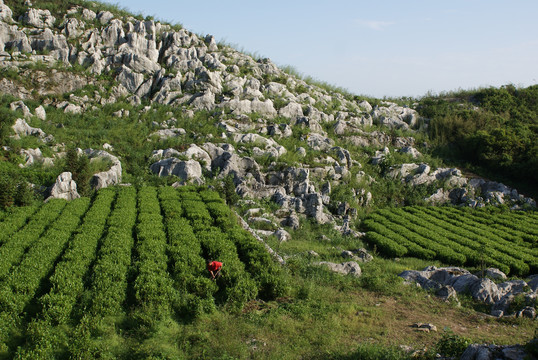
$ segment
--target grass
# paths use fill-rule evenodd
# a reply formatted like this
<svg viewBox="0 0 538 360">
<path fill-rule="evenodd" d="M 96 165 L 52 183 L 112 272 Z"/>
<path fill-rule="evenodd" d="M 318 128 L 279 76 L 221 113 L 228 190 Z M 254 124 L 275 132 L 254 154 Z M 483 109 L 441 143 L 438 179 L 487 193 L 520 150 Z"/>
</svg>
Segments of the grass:
<svg viewBox="0 0 538 360">
<path fill-rule="evenodd" d="M 321 340 L 319 349 L 314 348 L 309 355 L 313 356 L 319 351 L 327 357 L 334 356 L 338 358 L 347 355 L 339 350 L 343 348 L 352 349 L 359 344 L 376 344 L 386 346 L 410 345 L 416 348 L 433 347 L 441 338 L 443 329 L 450 329 L 457 335 L 471 338 L 474 342 L 503 343 L 524 342 L 531 339 L 534 331 L 532 322 L 524 319 L 493 319 L 475 310 L 486 310 L 470 299 L 461 299 L 465 306 L 461 307 L 454 303 L 445 303 L 424 291 L 404 284 L 397 274 L 407 269 L 420 269 L 428 265 L 442 266 L 444 264 L 412 258 L 385 259 L 376 255 L 372 262 L 360 265 L 364 273 L 360 279 L 333 274 L 312 263 L 320 260 L 338 262 L 347 261 L 340 256 L 341 249 L 353 249 L 364 245 L 358 240 L 337 236 L 328 229 L 323 229 L 308 223 L 303 223 L 304 227 L 292 233 L 293 240 L 278 245 L 275 240 L 267 240 L 281 255 L 293 256 L 287 260 L 290 271 L 297 284 L 295 299 L 284 308 L 291 313 L 285 320 L 290 327 L 303 316 L 311 320 L 309 332 L 319 332 L 318 337 L 341 338 L 333 345 L 330 339 Z M 439 332 L 426 334 L 413 331 L 410 327 L 415 322 L 429 322 L 437 326 Z M 304 253 L 308 250 L 314 250 L 321 256 L 309 259 Z M 331 242 L 317 239 L 319 233 L 326 233 Z M 517 341 L 510 336 L 518 336 Z"/>
<path fill-rule="evenodd" d="M 456 334 L 470 338 L 476 342 L 493 342 L 498 344 L 529 341 L 533 335 L 533 323 L 529 320 L 496 320 L 476 313 L 472 310 L 444 303 L 426 293 L 400 283 L 401 292 L 398 296 L 380 293 L 362 288 L 357 281 L 336 275 L 341 281 L 353 284 L 343 290 L 327 282 L 337 279 L 325 272 L 314 272 L 310 279 L 293 275 L 293 282 L 297 287 L 295 296 L 267 303 L 256 301 L 249 303 L 242 314 L 236 315 L 221 311 L 200 317 L 191 323 L 177 326 L 161 325 L 151 331 L 152 336 L 138 347 L 142 353 L 166 353 L 188 358 L 290 359 L 305 358 L 323 359 L 328 358 L 352 358 L 358 353 L 370 356 L 388 351 L 396 353 L 398 345 L 409 345 L 417 349 L 434 347 L 443 335 L 442 329 L 450 329 Z M 413 331 L 410 326 L 417 322 L 429 322 L 438 326 L 439 332 L 427 334 Z M 390 261 L 384 259 L 384 266 Z"/>
<path fill-rule="evenodd" d="M 103 332 L 103 341 L 100 345 L 109 349 L 121 358 L 131 353 L 147 356 L 158 354 L 165 357 L 194 358 L 239 359 L 353 358 L 359 352 L 363 356 L 374 356 L 388 352 L 397 353 L 398 345 L 408 345 L 417 349 L 434 347 L 443 335 L 442 329 L 449 328 L 456 334 L 464 335 L 478 342 L 510 343 L 517 339 L 522 342 L 532 338 L 533 330 L 531 321 L 505 321 L 491 320 L 466 309 L 459 309 L 452 305 L 443 303 L 425 294 L 409 289 L 409 295 L 401 299 L 361 289 L 341 291 L 330 287 L 317 285 L 310 280 L 311 291 L 306 299 L 283 299 L 267 303 L 253 301 L 249 303 L 242 314 L 236 315 L 221 311 L 200 317 L 192 323 L 179 325 L 166 321 L 147 331 L 148 338 L 142 343 L 128 337 L 107 336 L 107 331 Z M 413 331 L 410 326 L 417 322 L 432 322 L 441 330 L 436 333 L 421 333 Z"/>
</svg>

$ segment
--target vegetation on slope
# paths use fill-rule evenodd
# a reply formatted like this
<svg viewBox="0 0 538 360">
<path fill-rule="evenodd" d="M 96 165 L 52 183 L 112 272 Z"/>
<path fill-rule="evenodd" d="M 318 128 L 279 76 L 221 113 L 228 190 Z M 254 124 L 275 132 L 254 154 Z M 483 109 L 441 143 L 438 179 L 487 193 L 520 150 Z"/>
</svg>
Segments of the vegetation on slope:
<svg viewBox="0 0 538 360">
<path fill-rule="evenodd" d="M 421 358 L 434 359 L 436 350 L 448 354 L 472 341 L 523 342 L 532 338 L 533 322 L 529 319 L 493 319 L 477 314 L 470 299 L 462 298 L 463 308 L 454 303 L 445 303 L 416 288 L 404 284 L 397 274 L 403 270 L 432 264 L 432 260 L 406 258 L 397 262 L 379 257 L 362 266 L 364 273 L 360 278 L 338 275 L 315 263 L 319 260 L 339 262 L 341 248 L 355 248 L 365 245 L 358 239 L 344 236 L 327 225 L 308 223 L 293 233 L 294 241 L 287 243 L 270 242 L 288 260 L 285 269 L 273 262 L 260 244 L 238 227 L 228 208 L 216 193 L 199 188 L 118 187 L 100 190 L 94 199 L 83 198 L 69 203 L 58 199 L 43 205 L 29 225 L 20 227 L 20 217 L 2 217 L 0 224 L 16 233 L 13 239 L 4 238 L 0 249 L 14 255 L 9 267 L 16 278 L 0 277 L 0 330 L 0 358 L 149 358 L 169 359 L 188 358 L 273 358 L 292 359 L 301 357 L 343 359 L 351 358 L 392 359 L 411 358 L 397 346 L 403 344 L 418 348 L 429 347 Z M 215 256 L 225 262 L 223 275 L 213 283 L 204 270 L 204 259 Z M 25 257 L 13 241 L 31 231 L 36 234 L 43 232 L 42 241 L 27 241 Z M 437 333 L 414 332 L 410 327 L 414 322 L 432 322 L 441 330 Z M 319 258 L 302 255 L 308 249 L 315 249 Z M 66 207 L 53 212 L 48 209 L 59 206 Z M 320 233 L 326 234 L 330 240 L 318 238 Z M 54 220 L 49 219 L 52 213 L 60 215 Z M 37 210 L 29 207 L 26 216 Z M 30 263 L 40 264 L 37 271 Z"/>
<path fill-rule="evenodd" d="M 463 91 L 435 96 L 426 96 L 420 100 L 418 111 L 424 116 L 430 119 L 428 134 L 438 149 L 438 154 L 444 158 L 469 164 L 484 174 L 503 178 L 513 183 L 523 184 L 530 195 L 537 195 L 536 183 L 538 183 L 538 106 L 538 85 L 521 88 L 509 85 L 498 88 L 487 88 L 470 91 Z"/>
<path fill-rule="evenodd" d="M 405 208 L 379 210 L 369 215 L 363 223 L 367 232 L 366 239 L 388 256 L 400 256 L 409 255 L 427 259 L 436 259 L 452 265 L 465 265 L 477 268 L 484 267 L 495 267 L 506 273 L 522 276 L 536 273 L 538 269 L 538 223 L 533 212 L 490 211 L 479 210 L 467 211 L 461 209 L 441 207 L 403 207 Z"/>
</svg>

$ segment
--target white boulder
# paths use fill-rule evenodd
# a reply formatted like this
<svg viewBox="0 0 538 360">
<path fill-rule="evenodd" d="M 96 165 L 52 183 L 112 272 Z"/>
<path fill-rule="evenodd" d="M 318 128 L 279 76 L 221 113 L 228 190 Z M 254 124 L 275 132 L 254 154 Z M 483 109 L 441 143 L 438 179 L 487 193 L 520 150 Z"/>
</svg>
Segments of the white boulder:
<svg viewBox="0 0 538 360">
<path fill-rule="evenodd" d="M 77 187 L 76 183 L 72 178 L 72 174 L 69 172 L 64 172 L 58 176 L 56 181 L 50 190 L 50 196 L 46 199 L 57 198 L 71 200 L 78 198 L 81 198 L 77 191 Z"/>
<path fill-rule="evenodd" d="M 154 173 L 161 177 L 166 176 L 174 175 L 180 178 L 184 182 L 193 181 L 197 183 L 203 183 L 202 176 L 202 169 L 199 162 L 195 160 L 189 160 L 185 161 L 174 158 L 168 158 L 155 163 L 150 166 L 150 170 Z"/>
</svg>

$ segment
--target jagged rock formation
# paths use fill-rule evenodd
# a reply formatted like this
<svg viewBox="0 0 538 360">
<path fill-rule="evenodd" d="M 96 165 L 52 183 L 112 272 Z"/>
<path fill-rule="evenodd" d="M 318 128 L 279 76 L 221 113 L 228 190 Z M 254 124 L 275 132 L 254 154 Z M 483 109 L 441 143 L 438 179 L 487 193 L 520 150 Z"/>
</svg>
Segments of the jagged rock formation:
<svg viewBox="0 0 538 360">
<path fill-rule="evenodd" d="M 463 173 L 457 168 L 439 168 L 432 172 L 429 165 L 424 163 L 420 164 L 408 163 L 396 167 L 392 167 L 389 171 L 388 176 L 396 179 L 400 178 L 402 182 L 408 183 L 414 186 L 425 184 L 431 184 L 436 182 L 443 186 L 427 199 L 430 202 L 440 204 L 448 203 L 450 202 L 457 205 L 463 204 L 473 207 L 482 207 L 486 204 L 527 204 L 535 207 L 537 202 L 520 194 L 516 190 L 508 187 L 501 183 L 479 179 L 469 179 L 461 174 Z"/>
<path fill-rule="evenodd" d="M 212 36 L 202 38 L 184 29 L 176 30 L 167 25 L 152 21 L 144 21 L 133 18 L 115 18 L 112 13 L 104 11 L 95 14 L 92 10 L 76 7 L 69 10 L 57 28 L 54 24 L 56 20 L 48 10 L 29 8 L 18 24 L 12 25 L 11 11 L 3 4 L 0 38 L 1 61 L 3 66 L 16 65 L 26 61 L 61 61 L 67 64 L 77 64 L 85 66 L 94 74 L 114 72 L 120 87 L 135 98 L 146 98 L 163 104 L 188 105 L 195 109 L 222 109 L 235 115 L 255 113 L 270 119 L 277 115 L 307 124 L 311 129 L 322 130 L 318 124 L 334 120 L 335 115 L 318 110 L 336 101 L 341 103 L 336 118 L 340 121 L 355 124 L 372 124 L 372 116 L 382 124 L 388 119 L 403 121 L 409 126 L 414 126 L 417 116 L 413 110 L 388 103 L 374 109 L 365 101 L 358 103 L 347 100 L 341 94 L 332 94 L 287 75 L 267 59 L 257 61 L 230 48 L 218 46 Z M 274 100 L 284 100 L 283 106 L 275 107 Z M 307 92 L 298 93 L 297 88 L 306 89 Z M 102 26 L 95 27 L 96 18 Z M 279 78 L 279 82 L 266 80 Z M 81 47 L 72 45 L 75 40 Z M 45 51 L 46 55 L 34 54 Z"/>
<path fill-rule="evenodd" d="M 69 172 L 65 172 L 59 175 L 55 183 L 49 191 L 49 195 L 48 199 L 56 198 L 68 200 L 72 200 L 80 197 L 77 191 L 77 187 L 75 182 L 72 178 L 72 174 Z"/>
<path fill-rule="evenodd" d="M 191 182 L 199 184 L 203 184 L 202 175 L 202 169 L 199 162 L 192 160 L 182 161 L 176 158 L 168 158 L 155 163 L 150 167 L 151 171 L 160 176 L 165 176 L 174 175 L 180 178 L 184 182 Z"/>
<path fill-rule="evenodd" d="M 510 346 L 488 345 L 473 344 L 468 347 L 462 355 L 460 359 L 463 360 L 495 359 L 502 360 L 520 360 L 532 358 L 525 350 L 524 346 L 518 345 Z"/>
<path fill-rule="evenodd" d="M 20 153 L 25 159 L 25 163 L 20 165 L 24 166 L 22 167 L 27 167 L 36 164 L 41 164 L 45 166 L 52 166 L 54 163 L 54 158 L 48 158 L 44 157 L 39 147 L 34 149 L 20 149 Z"/>
<path fill-rule="evenodd" d="M 352 189 L 354 206 L 369 206 L 377 201 L 367 186 L 376 179 L 363 171 L 357 153 L 350 152 L 348 147 L 372 147 L 379 150 L 371 162 L 384 167 L 393 147 L 413 160 L 422 158 L 413 137 L 392 135 L 380 130 L 384 128 L 405 130 L 410 133 L 428 123 L 414 109 L 385 101 L 372 105 L 367 101 L 315 86 L 284 72 L 268 59 L 254 59 L 229 47 L 217 44 L 212 35 L 201 37 L 186 30 L 157 22 L 75 6 L 58 19 L 48 11 L 29 6 L 17 20 L 10 9 L 0 1 L 0 66 L 18 68 L 31 63 L 64 64 L 48 71 L 23 69 L 21 75 L 31 80 L 34 88 L 10 78 L 0 79 L 0 91 L 8 92 L 22 99 L 43 95 L 68 93 L 81 88 L 100 75 L 110 76 L 116 81 L 108 93 L 96 91 L 92 96 L 71 94 L 63 99 L 53 98 L 33 112 L 22 102 L 13 103 L 11 108 L 23 114 L 13 128 L 17 136 L 33 135 L 52 143 L 54 139 L 25 121 L 33 116 L 46 121 L 48 105 L 71 115 L 82 114 L 122 99 L 136 106 L 145 103 L 144 112 L 152 110 L 152 104 L 161 104 L 180 109 L 185 116 L 193 118 L 196 111 L 204 111 L 215 119 L 222 139 L 218 141 L 208 136 L 202 142 L 191 143 L 187 151 L 156 150 L 146 155 L 152 159 L 151 171 L 159 176 L 176 175 L 184 182 L 203 183 L 206 176 L 233 177 L 238 192 L 242 197 L 271 198 L 283 207 L 283 222 L 295 227 L 297 214 L 303 214 L 321 223 L 340 221 L 357 213 L 347 202 L 331 201 L 331 188 L 356 181 L 364 185 Z M 511 203 L 536 205 L 533 201 L 502 185 L 463 177 L 458 169 L 432 169 L 426 164 L 404 164 L 386 172 L 388 176 L 416 186 L 439 182 L 439 189 L 428 198 L 433 202 L 450 202 L 479 206 L 484 203 Z M 148 136 L 148 141 L 158 142 L 191 135 L 177 124 L 177 119 L 154 122 L 155 131 Z M 92 187 L 97 188 L 121 182 L 121 162 L 109 153 L 113 165 L 110 170 L 93 176 Z M 295 156 L 305 161 L 281 166 L 279 160 Z M 129 110 L 119 109 L 112 116 L 129 119 Z M 290 146 L 286 139 L 297 138 L 301 146 Z M 28 162 L 40 158 L 27 152 Z M 348 225 L 339 227 L 348 233 L 353 233 Z"/>
<path fill-rule="evenodd" d="M 12 138 L 19 139 L 25 136 L 35 136 L 39 138 L 45 142 L 51 142 L 55 139 L 50 135 L 45 134 L 42 130 L 38 128 L 34 128 L 28 125 L 24 119 L 17 119 L 15 123 L 12 128 L 16 134 Z"/>
<path fill-rule="evenodd" d="M 416 143 L 412 132 L 422 130 L 428 123 L 414 109 L 388 102 L 370 101 L 337 93 L 301 80 L 284 72 L 268 59 L 255 59 L 216 42 L 211 35 L 202 37 L 186 30 L 153 21 L 75 6 L 62 15 L 29 6 L 19 18 L 13 20 L 13 12 L 0 0 L 0 67 L 12 74 L 0 80 L 0 93 L 8 93 L 23 101 L 15 101 L 8 107 L 18 118 L 12 128 L 16 137 L 35 136 L 41 140 L 40 147 L 50 149 L 56 157 L 46 159 L 39 148 L 17 149 L 15 155 L 23 157 L 23 167 L 35 164 L 52 165 L 66 146 L 54 142 L 64 138 L 61 129 L 71 125 L 55 122 L 55 117 L 85 120 L 108 106 L 113 108 L 105 122 L 112 124 L 123 123 L 144 128 L 136 142 L 144 144 L 138 170 L 149 170 L 157 176 L 177 176 L 181 183 L 203 184 L 211 177 L 227 181 L 233 179 L 238 194 L 245 198 L 274 201 L 281 208 L 269 214 L 251 208 L 241 223 L 261 242 L 261 236 L 273 236 L 280 242 L 293 241 L 291 234 L 280 226 L 298 230 L 308 217 L 319 223 L 330 224 L 342 234 L 357 238 L 365 235 L 354 230 L 357 207 L 368 207 L 380 200 L 375 185 L 385 181 L 417 187 L 436 184 L 435 191 L 427 197 L 431 202 L 478 206 L 485 204 L 536 205 L 532 200 L 501 184 L 465 177 L 458 168 L 433 168 L 428 163 L 428 146 Z M 524 281 L 507 281 L 503 274 L 490 271 L 488 277 L 500 276 L 498 280 L 483 279 L 458 268 L 446 269 L 429 268 L 421 272 L 408 272 L 405 277 L 444 298 L 457 300 L 458 293 L 468 288 L 474 298 L 492 305 L 492 314 L 499 316 L 510 314 L 514 296 L 525 296 L 531 302 L 536 300 L 538 278 L 532 277 Z M 90 142 L 94 149 L 78 150 L 90 159 L 107 159 L 111 167 L 92 176 L 90 183 L 94 190 L 122 183 L 122 171 L 130 171 L 130 164 L 124 162 L 129 151 L 106 136 Z M 315 263 L 338 273 L 361 277 L 361 264 L 373 258 L 365 249 L 347 250 L 335 248 L 343 263 Z M 51 190 L 51 198 L 75 199 L 79 196 L 70 173 L 60 175 Z M 536 317 L 536 308 L 526 307 L 513 312 L 515 316 Z M 204 125 L 204 118 L 214 127 L 210 134 L 195 129 Z M 265 247 L 283 265 L 284 260 L 264 242 Z M 37 107 L 25 99 L 44 99 L 42 105 Z M 312 250 L 304 253 L 308 258 L 321 257 Z M 264 230 L 252 230 L 247 223 L 260 225 Z M 324 235 L 319 240 L 329 245 L 331 240 Z M 141 114 L 158 114 L 148 121 Z M 404 159 L 400 165 L 394 165 L 393 158 Z"/>
<path fill-rule="evenodd" d="M 509 314 L 510 305 L 517 295 L 524 296 L 527 303 L 532 305 L 538 298 L 538 275 L 529 276 L 528 281 L 520 280 L 511 280 L 496 284 L 491 278 L 506 280 L 506 275 L 497 269 L 489 269 L 483 274 L 472 274 L 468 271 L 459 267 L 438 268 L 430 266 L 421 271 L 409 270 L 402 272 L 399 276 L 409 283 L 415 283 L 423 289 L 434 291 L 440 297 L 446 300 L 451 299 L 457 299 L 456 293 L 470 293 L 473 299 L 491 305 L 491 314 L 498 317 L 506 315 L 515 315 L 519 317 L 536 318 L 536 309 L 530 306 L 519 309 L 515 309 L 515 313 Z"/>
</svg>

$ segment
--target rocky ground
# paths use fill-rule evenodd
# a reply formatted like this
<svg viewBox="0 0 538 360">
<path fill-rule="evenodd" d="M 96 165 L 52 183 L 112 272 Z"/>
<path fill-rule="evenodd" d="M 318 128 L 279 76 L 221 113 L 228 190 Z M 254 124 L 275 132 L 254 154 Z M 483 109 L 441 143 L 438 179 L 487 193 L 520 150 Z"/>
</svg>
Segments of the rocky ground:
<svg viewBox="0 0 538 360">
<path fill-rule="evenodd" d="M 64 68 L 55 70 L 46 79 L 56 85 L 49 84 L 46 91 L 10 78 L 1 79 L 0 89 L 22 99 L 50 94 L 71 92 L 87 84 L 88 78 L 111 74 L 117 83 L 105 97 L 99 93 L 85 97 L 70 96 L 67 101 L 48 97 L 43 106 L 30 110 L 21 100 L 10 105 L 13 111 L 22 111 L 24 117 L 46 119 L 47 108 L 54 107 L 70 114 L 79 114 L 125 97 L 132 104 L 147 104 L 145 112 L 155 103 L 178 107 L 191 116 L 197 111 L 205 110 L 217 117 L 222 138 L 201 144 L 190 144 L 187 150 L 158 149 L 146 155 L 154 160 L 149 169 L 159 176 L 175 175 L 183 182 L 203 183 L 206 176 L 233 176 L 239 195 L 249 198 L 270 198 L 282 207 L 280 222 L 292 223 L 297 214 L 302 214 L 322 224 L 355 214 L 348 203 L 331 203 L 331 187 L 350 181 L 350 176 L 369 182 L 376 181 L 374 174 L 366 174 L 355 149 L 364 147 L 381 149 L 366 161 L 382 167 L 393 153 L 405 154 L 414 162 L 392 165 L 382 175 L 413 186 L 436 184 L 437 190 L 427 197 L 428 202 L 462 204 L 475 207 L 486 204 L 535 205 L 533 200 L 502 184 L 480 179 L 468 179 L 456 168 L 431 168 L 416 148 L 412 137 L 390 135 L 387 131 L 397 129 L 411 132 L 427 125 L 428 120 L 421 118 L 415 110 L 385 101 L 373 106 L 367 100 L 358 100 L 315 86 L 282 71 L 268 59 L 254 59 L 229 47 L 217 44 L 213 36 L 202 37 L 188 31 L 157 22 L 76 6 L 68 9 L 62 18 L 56 18 L 47 10 L 30 7 L 16 20 L 10 8 L 0 2 L 0 66 L 5 69 L 16 68 L 28 63 L 65 64 Z M 104 156 L 112 160 L 113 166 L 108 172 L 96 175 L 92 183 L 97 188 L 121 182 L 121 163 L 112 150 L 105 152 L 88 149 L 83 152 L 91 157 Z M 38 136 L 45 142 L 55 146 L 53 137 L 29 126 L 24 118 L 19 118 L 13 127 L 16 136 Z M 163 140 L 186 134 L 184 129 L 174 127 L 174 117 L 155 125 L 160 128 L 149 136 Z M 375 196 L 364 187 L 354 189 L 355 203 L 360 206 L 375 203 Z M 36 149 L 22 149 L 29 165 L 36 161 L 51 163 L 54 158 L 41 158 Z M 292 150 L 299 160 L 291 166 L 282 166 L 278 160 Z M 291 148 L 285 140 L 293 136 L 301 128 L 300 144 Z M 27 71 L 29 77 L 42 84 L 42 70 Z M 120 109 L 114 116 L 129 117 L 129 111 Z M 272 159 L 269 165 L 259 165 L 259 158 Z M 350 144 L 352 151 L 336 144 Z M 313 160 L 306 155 L 313 153 L 320 154 Z M 82 67 L 84 72 L 73 71 Z"/>
<path fill-rule="evenodd" d="M 446 301 L 458 301 L 458 294 L 470 295 L 473 299 L 491 306 L 491 315 L 498 317 L 506 316 L 536 318 L 536 310 L 534 306 L 522 306 L 514 303 L 517 298 L 524 304 L 538 304 L 538 275 L 532 275 L 526 280 L 507 280 L 507 276 L 498 269 L 490 268 L 476 274 L 472 274 L 468 271 L 459 267 L 439 268 L 432 266 L 420 271 L 411 270 L 403 272 L 399 276 L 409 283 L 413 283 L 426 290 L 434 292 L 437 296 Z"/>
</svg>

